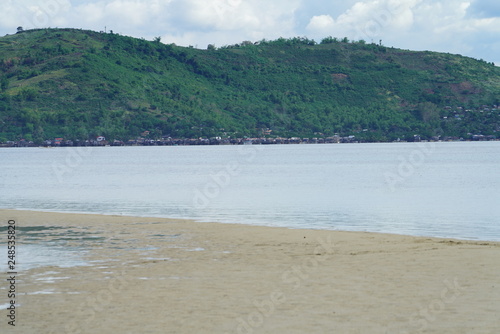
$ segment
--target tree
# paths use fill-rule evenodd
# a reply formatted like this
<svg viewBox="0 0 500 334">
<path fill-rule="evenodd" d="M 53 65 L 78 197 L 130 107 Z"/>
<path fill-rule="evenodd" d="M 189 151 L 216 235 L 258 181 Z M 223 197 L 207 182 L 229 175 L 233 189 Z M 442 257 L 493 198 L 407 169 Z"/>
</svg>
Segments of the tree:
<svg viewBox="0 0 500 334">
<path fill-rule="evenodd" d="M 7 77 L 6 76 L 2 76 L 0 79 L 0 91 L 4 91 L 7 90 L 7 89 L 9 85 L 9 81 Z"/>
<path fill-rule="evenodd" d="M 20 33 L 24 31 L 23 27 L 21 26 L 20 25 L 17 29 L 17 33 Z"/>
<path fill-rule="evenodd" d="M 34 89 L 30 87 L 26 87 L 28 88 L 24 88 L 20 91 L 19 96 L 22 99 L 20 100 L 29 101 L 34 101 L 36 100 L 38 96 L 38 92 Z"/>
<path fill-rule="evenodd" d="M 338 42 L 338 38 L 330 36 L 327 37 L 322 39 L 320 43 L 321 44 L 329 44 L 336 43 Z"/>
<path fill-rule="evenodd" d="M 433 121 L 435 121 L 439 119 L 439 110 L 438 106 L 431 102 L 422 102 L 424 103 L 420 103 L 417 105 L 416 114 L 419 119 L 426 123 Z"/>
<path fill-rule="evenodd" d="M 159 36 L 154 38 L 154 42 L 158 44 L 161 42 L 161 37 Z"/>
</svg>

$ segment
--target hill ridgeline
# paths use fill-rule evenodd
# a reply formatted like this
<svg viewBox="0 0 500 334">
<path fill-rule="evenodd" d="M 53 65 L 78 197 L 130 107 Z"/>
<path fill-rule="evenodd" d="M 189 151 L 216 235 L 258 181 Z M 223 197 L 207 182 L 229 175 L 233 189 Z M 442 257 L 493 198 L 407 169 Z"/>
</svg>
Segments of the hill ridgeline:
<svg viewBox="0 0 500 334">
<path fill-rule="evenodd" d="M 204 50 L 161 43 L 160 38 L 150 41 L 112 34 L 73 29 L 36 29 L 0 37 L 0 142 L 25 140 L 37 143 L 57 137 L 72 140 L 85 140 L 103 136 L 108 140 L 126 140 L 140 136 L 153 139 L 174 138 L 314 137 L 349 136 L 360 141 L 387 141 L 437 138 L 471 138 L 475 135 L 497 137 L 500 131 L 500 68 L 491 63 L 462 56 L 432 52 L 418 52 L 328 37 L 318 43 L 305 38 L 280 39 L 273 41 L 248 42 L 217 48 L 211 44 Z"/>
</svg>

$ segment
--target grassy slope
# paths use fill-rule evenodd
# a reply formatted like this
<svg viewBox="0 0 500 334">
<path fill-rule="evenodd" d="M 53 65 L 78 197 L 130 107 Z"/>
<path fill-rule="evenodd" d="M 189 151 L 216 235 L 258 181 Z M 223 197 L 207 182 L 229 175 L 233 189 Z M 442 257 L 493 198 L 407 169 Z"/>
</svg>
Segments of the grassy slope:
<svg viewBox="0 0 500 334">
<path fill-rule="evenodd" d="M 428 52 L 415 52 L 358 43 L 334 43 L 314 45 L 309 40 L 291 39 L 228 47 L 216 50 L 197 50 L 110 34 L 70 29 L 42 29 L 0 38 L 0 140 L 24 138 L 38 140 L 58 136 L 75 139 L 84 139 L 98 135 L 126 139 L 148 130 L 152 136 L 169 135 L 179 137 L 261 135 L 261 129 L 270 128 L 276 136 L 335 134 L 364 136 L 369 140 L 389 140 L 418 133 L 425 136 L 438 135 L 465 136 L 468 132 L 494 134 L 500 129 L 498 113 L 467 113 L 457 122 L 446 106 L 474 109 L 485 104 L 500 104 L 500 68 L 484 62 L 461 56 Z"/>
</svg>

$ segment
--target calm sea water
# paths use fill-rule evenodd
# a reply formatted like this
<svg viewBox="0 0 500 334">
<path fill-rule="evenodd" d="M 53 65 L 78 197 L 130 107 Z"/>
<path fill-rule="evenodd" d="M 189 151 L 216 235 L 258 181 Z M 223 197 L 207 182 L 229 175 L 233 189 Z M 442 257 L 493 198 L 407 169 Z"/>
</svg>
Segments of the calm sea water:
<svg viewBox="0 0 500 334">
<path fill-rule="evenodd" d="M 299 228 L 384 232 L 400 234 L 500 241 L 500 142 L 462 143 L 423 143 L 242 146 L 146 147 L 63 148 L 16 148 L 0 150 L 0 208 L 166 217 Z"/>
</svg>

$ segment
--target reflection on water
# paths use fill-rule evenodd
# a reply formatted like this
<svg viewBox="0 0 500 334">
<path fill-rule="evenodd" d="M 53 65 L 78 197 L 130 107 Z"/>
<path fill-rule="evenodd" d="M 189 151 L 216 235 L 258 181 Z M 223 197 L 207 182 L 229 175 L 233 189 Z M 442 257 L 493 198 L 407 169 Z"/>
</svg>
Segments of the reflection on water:
<svg viewBox="0 0 500 334">
<path fill-rule="evenodd" d="M 0 207 L 6 208 L 196 219 L 202 221 L 211 221 L 305 228 L 367 231 L 473 239 L 500 240 L 500 172 L 500 142 L 486 142 L 482 143 L 437 143 L 424 149 L 416 143 L 382 144 L 245 146 L 193 147 L 116 147 L 94 148 L 78 163 L 67 164 L 68 149 L 43 150 L 35 148 L 2 150 L 0 184 L 5 191 L 0 194 Z M 57 176 L 55 166 L 66 167 L 64 175 Z M 410 169 L 403 169 L 403 162 L 414 161 Z M 388 175 L 396 176 L 398 182 L 391 184 L 388 180 Z"/>
<path fill-rule="evenodd" d="M 88 232 L 74 230 L 56 226 L 16 226 L 17 233 L 16 254 L 16 260 L 15 271 L 20 272 L 43 266 L 55 266 L 63 268 L 88 265 L 84 258 L 87 253 L 87 247 L 89 242 L 94 242 L 104 239 L 101 237 L 92 235 Z M 0 263 L 0 271 L 7 272 L 7 263 Z M 5 233 L 6 227 L 2 227 L 2 233 Z"/>
<path fill-rule="evenodd" d="M 84 227 L 40 226 L 20 226 L 19 223 L 16 227 L 16 249 L 15 272 L 21 272 L 40 267 L 52 267 L 67 268 L 81 266 L 95 265 L 101 262 L 109 263 L 115 260 L 111 259 L 121 254 L 116 252 L 110 252 L 107 260 L 88 260 L 87 256 L 93 248 L 105 248 L 111 250 L 129 251 L 139 252 L 142 258 L 148 259 L 151 252 L 156 251 L 158 247 L 142 245 L 139 239 L 124 237 L 121 232 L 116 238 L 105 237 L 94 230 Z M 151 240 L 155 239 L 169 243 L 180 240 L 181 234 L 154 234 L 145 236 Z M 51 283 L 56 280 L 69 278 L 53 276 L 59 272 L 48 271 L 43 274 L 48 275 L 35 279 Z M 8 272 L 7 261 L 2 261 L 0 265 L 0 272 Z M 6 235 L 7 227 L 3 225 L 0 229 L 1 235 Z M 7 248 L 6 243 L 0 240 L 0 248 Z"/>
</svg>

